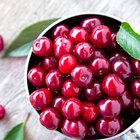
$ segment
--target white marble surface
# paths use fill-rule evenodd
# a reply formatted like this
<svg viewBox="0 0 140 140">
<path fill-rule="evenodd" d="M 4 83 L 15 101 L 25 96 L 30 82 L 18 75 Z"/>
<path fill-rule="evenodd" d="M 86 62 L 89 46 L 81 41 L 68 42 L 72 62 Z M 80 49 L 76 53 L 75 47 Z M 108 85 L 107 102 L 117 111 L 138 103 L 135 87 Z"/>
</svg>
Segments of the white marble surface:
<svg viewBox="0 0 140 140">
<path fill-rule="evenodd" d="M 68 15 L 75 14 L 82 12 L 101 12 L 113 15 L 130 22 L 135 29 L 140 32 L 140 0 L 29 0 L 0 0 L 0 33 L 4 36 L 6 47 L 12 40 L 24 27 L 40 20 L 52 18 L 57 17 L 63 17 Z M 20 122 L 24 119 L 27 114 L 27 112 L 31 112 L 31 115 L 26 126 L 25 133 L 25 140 L 61 140 L 65 137 L 59 137 L 61 136 L 52 131 L 47 130 L 39 124 L 38 118 L 29 105 L 24 86 L 24 70 L 26 58 L 18 58 L 20 59 L 12 58 L 0 59 L 0 104 L 5 105 L 7 112 L 6 118 L 0 121 L 0 140 L 2 140 L 5 134 L 11 127 Z"/>
</svg>

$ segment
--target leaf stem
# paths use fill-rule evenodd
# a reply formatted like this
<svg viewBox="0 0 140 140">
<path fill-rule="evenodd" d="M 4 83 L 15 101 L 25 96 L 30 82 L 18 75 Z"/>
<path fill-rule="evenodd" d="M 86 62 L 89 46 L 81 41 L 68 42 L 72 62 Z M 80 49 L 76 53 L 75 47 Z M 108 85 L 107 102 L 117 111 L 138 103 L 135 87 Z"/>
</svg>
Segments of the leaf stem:
<svg viewBox="0 0 140 140">
<path fill-rule="evenodd" d="M 23 123 L 25 125 L 26 124 L 28 119 L 29 119 L 30 113 L 28 113 Z"/>
</svg>

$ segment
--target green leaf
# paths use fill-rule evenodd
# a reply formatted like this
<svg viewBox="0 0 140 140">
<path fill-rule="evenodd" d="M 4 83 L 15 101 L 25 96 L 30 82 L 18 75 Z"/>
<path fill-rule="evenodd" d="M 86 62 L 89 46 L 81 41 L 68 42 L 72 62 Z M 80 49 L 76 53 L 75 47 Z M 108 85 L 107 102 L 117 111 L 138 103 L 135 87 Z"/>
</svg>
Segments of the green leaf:
<svg viewBox="0 0 140 140">
<path fill-rule="evenodd" d="M 31 48 L 33 41 L 30 42 L 25 44 L 17 48 L 10 51 L 8 51 L 10 52 L 5 55 L 5 56 L 16 57 L 20 57 L 27 56 Z"/>
<path fill-rule="evenodd" d="M 21 123 L 19 124 L 10 130 L 5 137 L 4 140 L 24 140 L 24 123 Z"/>
<path fill-rule="evenodd" d="M 24 140 L 24 128 L 26 123 L 29 116 L 29 114 L 28 114 L 24 122 L 21 123 L 12 128 L 6 135 L 3 140 Z"/>
<path fill-rule="evenodd" d="M 140 35 L 134 31 L 130 25 L 128 25 L 130 24 L 126 22 L 122 22 L 122 23 L 119 30 L 117 34 L 117 43 L 131 56 L 136 59 L 140 60 Z"/>
<path fill-rule="evenodd" d="M 27 27 L 23 30 L 20 33 L 12 42 L 9 46 L 5 53 L 3 57 L 13 56 L 17 57 L 21 57 L 20 56 L 21 53 L 21 56 L 26 56 L 27 54 L 27 50 L 28 51 L 29 51 L 29 44 L 38 37 L 41 32 L 47 27 L 55 21 L 58 19 L 52 19 L 48 20 L 40 21 Z M 22 49 L 23 49 L 26 53 L 25 54 L 21 52 L 19 55 L 17 52 L 22 51 Z M 16 51 L 16 50 L 18 49 L 18 50 L 15 54 L 14 51 Z M 26 46 L 27 48 L 27 49 L 26 51 Z M 18 48 L 22 48 L 21 49 L 19 49 Z"/>
</svg>

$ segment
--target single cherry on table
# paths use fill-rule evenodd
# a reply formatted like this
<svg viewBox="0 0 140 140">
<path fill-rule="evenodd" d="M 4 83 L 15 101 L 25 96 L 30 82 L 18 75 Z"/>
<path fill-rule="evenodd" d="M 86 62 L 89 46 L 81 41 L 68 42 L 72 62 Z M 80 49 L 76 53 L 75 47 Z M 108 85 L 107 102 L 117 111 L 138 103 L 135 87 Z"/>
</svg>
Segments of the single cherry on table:
<svg viewBox="0 0 140 140">
<path fill-rule="evenodd" d="M 0 37 L 0 51 L 1 53 L 4 49 L 4 40 L 1 34 Z"/>
<path fill-rule="evenodd" d="M 3 119 L 5 117 L 6 111 L 3 105 L 0 105 L 0 119 Z"/>
</svg>

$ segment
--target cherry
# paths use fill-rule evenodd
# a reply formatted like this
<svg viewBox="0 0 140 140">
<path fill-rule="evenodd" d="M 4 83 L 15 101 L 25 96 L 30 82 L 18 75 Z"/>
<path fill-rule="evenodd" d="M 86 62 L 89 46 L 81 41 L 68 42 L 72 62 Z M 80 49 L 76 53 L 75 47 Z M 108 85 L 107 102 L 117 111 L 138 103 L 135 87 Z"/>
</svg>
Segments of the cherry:
<svg viewBox="0 0 140 140">
<path fill-rule="evenodd" d="M 103 117 L 113 118 L 117 116 L 118 116 L 121 111 L 121 103 L 118 99 L 112 98 L 107 98 L 103 100 L 100 100 L 98 104 L 99 112 Z"/>
<path fill-rule="evenodd" d="M 29 81 L 32 85 L 36 87 L 40 87 L 45 85 L 45 77 L 46 73 L 44 69 L 38 66 L 31 68 L 29 71 L 27 76 Z"/>
<path fill-rule="evenodd" d="M 95 45 L 96 48 L 102 48 L 106 47 L 109 43 L 111 38 L 111 32 L 109 28 L 107 26 L 103 25 L 100 25 L 96 27 L 92 30 L 92 32 L 90 36 L 90 40 L 93 45 Z"/>
<path fill-rule="evenodd" d="M 61 57 L 59 60 L 59 71 L 63 74 L 70 74 L 73 68 L 77 65 L 77 61 L 75 57 L 73 55 L 69 54 L 66 54 L 62 56 Z"/>
<path fill-rule="evenodd" d="M 30 96 L 30 101 L 33 107 L 37 110 L 41 110 L 47 106 L 49 106 L 52 100 L 52 94 L 51 93 L 48 89 L 42 88 L 40 89 L 39 89 L 33 92 Z"/>
<path fill-rule="evenodd" d="M 139 112 L 140 110 L 140 99 L 134 98 L 133 100 L 132 109 L 131 107 L 132 111 L 137 112 Z"/>
<path fill-rule="evenodd" d="M 57 111 L 61 113 L 62 111 L 62 107 L 64 104 L 66 100 L 65 97 L 61 96 L 57 96 L 53 101 L 52 103 L 52 107 L 56 109 Z"/>
<path fill-rule="evenodd" d="M 71 79 L 67 80 L 66 80 L 63 85 L 62 88 L 62 94 L 66 97 L 68 98 L 73 97 L 78 97 L 80 94 L 82 90 L 82 89 L 75 84 Z"/>
<path fill-rule="evenodd" d="M 80 43 L 79 43 L 75 46 L 74 51 L 76 57 L 81 61 L 86 62 L 90 60 L 94 57 L 94 52 L 95 50 L 92 45 L 86 42 L 82 42 Z"/>
<path fill-rule="evenodd" d="M 49 38 L 45 37 L 41 37 L 41 38 L 36 39 L 33 44 L 32 46 L 32 50 L 35 55 L 40 56 L 49 56 L 52 52 L 53 49 L 52 42 Z"/>
<path fill-rule="evenodd" d="M 105 58 L 105 52 L 101 49 L 97 50 L 97 48 L 94 52 L 94 57 L 97 58 L 95 57 L 100 57 Z"/>
<path fill-rule="evenodd" d="M 118 59 L 114 60 L 111 64 L 112 72 L 117 74 L 122 80 L 127 81 L 131 79 L 132 75 L 132 68 L 129 62 L 130 61 L 128 61 L 124 59 Z"/>
<path fill-rule="evenodd" d="M 123 94 L 121 94 L 123 95 L 119 97 L 120 101 L 121 101 L 121 105 L 123 110 L 130 108 L 132 104 L 133 99 L 129 91 L 127 90 L 125 90 Z"/>
<path fill-rule="evenodd" d="M 49 71 L 47 75 L 46 76 L 45 82 L 46 80 L 46 86 L 51 89 L 53 90 L 57 90 L 61 89 L 63 82 L 63 77 L 59 71 L 55 69 L 56 70 L 53 70 Z"/>
<path fill-rule="evenodd" d="M 140 76 L 140 60 L 134 59 L 132 61 L 132 66 L 133 70 L 137 76 Z"/>
<path fill-rule="evenodd" d="M 89 39 L 89 34 L 88 33 L 84 28 L 76 26 L 77 27 L 75 27 L 70 30 L 69 37 L 74 43 L 87 42 Z"/>
<path fill-rule="evenodd" d="M 108 74 L 103 80 L 102 85 L 104 92 L 108 95 L 112 97 L 115 97 L 122 96 L 122 94 L 123 94 L 125 90 L 125 86 L 124 82 L 120 79 L 120 77 L 115 74 Z"/>
<path fill-rule="evenodd" d="M 47 71 L 51 71 L 49 70 L 56 69 L 58 66 L 58 60 L 53 56 L 49 56 L 51 57 L 45 57 L 42 62 L 43 68 Z"/>
<path fill-rule="evenodd" d="M 99 138 L 99 136 L 96 131 L 94 126 L 92 125 L 88 125 L 88 128 L 87 133 L 85 137 L 85 139 L 94 139 Z"/>
<path fill-rule="evenodd" d="M 82 114 L 83 109 L 81 101 L 79 99 L 72 97 L 74 98 L 71 98 L 67 99 L 62 108 L 62 112 L 64 116 L 68 119 L 75 119 L 81 116 Z"/>
<path fill-rule="evenodd" d="M 0 52 L 2 52 L 4 48 L 4 41 L 2 35 L 0 35 Z"/>
<path fill-rule="evenodd" d="M 69 29 L 67 25 L 61 24 L 62 25 L 57 25 L 59 26 L 55 27 L 52 33 L 52 35 L 54 39 L 58 37 L 58 36 L 62 36 L 67 38 L 69 34 Z"/>
<path fill-rule="evenodd" d="M 59 90 L 52 90 L 48 88 L 51 92 L 53 96 L 54 97 L 55 97 L 61 94 L 61 91 Z"/>
<path fill-rule="evenodd" d="M 117 51 L 119 49 L 119 45 L 117 44 L 116 37 L 116 32 L 112 32 L 111 34 L 111 38 L 110 42 L 106 48 L 106 51 L 110 52 Z"/>
<path fill-rule="evenodd" d="M 61 122 L 61 119 L 59 113 L 53 108 L 46 108 L 41 112 L 40 117 L 40 123 L 48 129 L 52 130 L 56 130 L 59 126 Z"/>
<path fill-rule="evenodd" d="M 89 66 L 96 78 L 101 78 L 105 76 L 105 75 L 109 73 L 111 66 L 110 68 L 110 64 L 109 61 L 105 58 L 97 57 L 99 58 L 95 58 L 90 62 Z"/>
<path fill-rule="evenodd" d="M 132 82 L 131 87 L 132 94 L 137 98 L 140 99 L 140 79 L 136 79 Z"/>
<path fill-rule="evenodd" d="M 76 84 L 80 87 L 86 87 L 90 85 L 93 79 L 93 75 L 91 69 L 86 66 L 82 65 L 78 66 L 76 66 L 71 72 L 71 77 L 75 84 Z"/>
<path fill-rule="evenodd" d="M 93 122 L 97 119 L 98 115 L 98 111 L 97 107 L 93 104 L 92 103 L 84 102 L 83 105 L 83 110 L 82 117 L 85 121 L 89 122 Z"/>
<path fill-rule="evenodd" d="M 84 89 L 84 96 L 85 96 L 87 100 L 92 101 L 93 101 L 93 102 L 98 100 L 101 99 L 104 93 L 102 87 L 102 85 L 100 81 L 94 81 L 92 85 L 87 88 Z"/>
<path fill-rule="evenodd" d="M 6 113 L 5 109 L 3 105 L 0 105 L 0 119 L 3 119 L 5 117 L 5 113 Z"/>
<path fill-rule="evenodd" d="M 79 138 L 81 139 L 84 138 L 87 132 L 87 126 L 85 122 L 81 119 L 77 119 L 71 120 L 65 119 L 62 123 L 61 129 L 62 133 L 70 137 Z"/>
<path fill-rule="evenodd" d="M 95 27 L 100 25 L 104 23 L 103 22 L 100 18 L 96 17 L 89 17 L 91 18 L 86 18 L 81 22 L 80 26 L 84 28 L 89 32 L 91 32 Z"/>
<path fill-rule="evenodd" d="M 128 58 L 126 54 L 122 52 L 119 51 L 117 52 L 110 53 L 112 54 L 109 56 L 109 61 L 112 62 L 115 60 L 120 59 L 128 60 Z"/>
<path fill-rule="evenodd" d="M 101 135 L 108 137 L 116 135 L 121 129 L 122 127 L 122 120 L 121 122 L 120 118 L 116 117 L 118 118 L 102 118 L 102 117 L 98 119 L 96 123 L 96 128 Z"/>
<path fill-rule="evenodd" d="M 59 59 L 62 55 L 69 53 L 72 53 L 73 51 L 73 46 L 74 48 L 73 43 L 71 40 L 61 36 L 57 37 L 54 41 L 54 51 L 55 57 Z"/>
</svg>

